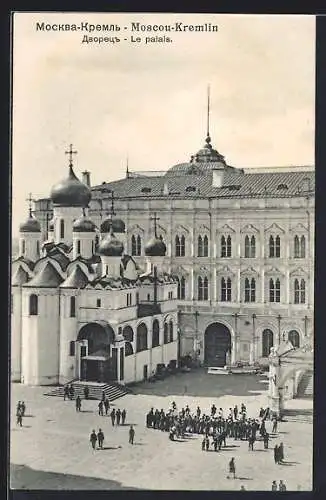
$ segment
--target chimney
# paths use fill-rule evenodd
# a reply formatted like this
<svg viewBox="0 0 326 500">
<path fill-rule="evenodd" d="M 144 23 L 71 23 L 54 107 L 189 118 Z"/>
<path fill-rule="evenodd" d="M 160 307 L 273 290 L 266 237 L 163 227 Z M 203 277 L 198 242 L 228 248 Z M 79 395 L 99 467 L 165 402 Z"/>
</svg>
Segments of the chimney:
<svg viewBox="0 0 326 500">
<path fill-rule="evenodd" d="M 90 172 L 88 171 L 83 171 L 82 174 L 82 182 L 89 187 L 91 187 L 90 180 Z"/>
</svg>

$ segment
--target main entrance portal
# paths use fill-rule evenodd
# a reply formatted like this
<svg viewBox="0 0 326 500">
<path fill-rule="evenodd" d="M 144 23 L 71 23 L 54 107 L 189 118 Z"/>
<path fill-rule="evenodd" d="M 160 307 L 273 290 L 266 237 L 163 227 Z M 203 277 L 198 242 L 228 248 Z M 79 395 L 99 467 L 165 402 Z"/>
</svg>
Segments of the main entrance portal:
<svg viewBox="0 0 326 500">
<path fill-rule="evenodd" d="M 227 355 L 231 353 L 231 335 L 229 329 L 224 325 L 220 323 L 213 323 L 206 328 L 205 335 L 205 342 L 204 361 L 207 366 L 212 366 L 221 367 L 226 365 L 227 359 Z"/>
</svg>

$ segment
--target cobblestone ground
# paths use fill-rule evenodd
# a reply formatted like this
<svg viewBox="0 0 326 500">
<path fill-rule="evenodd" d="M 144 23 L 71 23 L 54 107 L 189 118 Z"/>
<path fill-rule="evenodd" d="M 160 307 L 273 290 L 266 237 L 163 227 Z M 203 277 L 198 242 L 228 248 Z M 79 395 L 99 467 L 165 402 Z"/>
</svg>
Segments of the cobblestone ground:
<svg viewBox="0 0 326 500">
<path fill-rule="evenodd" d="M 134 424 L 136 433 L 134 446 L 128 443 L 128 425 L 112 428 L 110 417 L 102 417 L 97 415 L 97 401 L 82 401 L 82 413 L 76 413 L 74 402 L 64 401 L 60 398 L 43 396 L 44 388 L 31 388 L 16 384 L 12 384 L 11 435 L 10 459 L 11 465 L 11 487 L 21 489 L 108 489 L 211 490 L 239 490 L 242 484 L 248 490 L 270 490 L 272 480 L 284 480 L 288 490 L 312 490 L 312 400 L 293 400 L 288 402 L 289 414 L 279 426 L 278 432 L 270 441 L 270 450 L 264 450 L 262 442 L 255 442 L 255 451 L 248 451 L 248 443 L 227 439 L 227 447 L 216 453 L 201 451 L 201 436 L 193 435 L 181 442 L 170 442 L 167 433 L 145 428 L 145 416 L 150 407 L 167 409 L 174 400 L 179 408 L 187 404 L 194 410 L 198 405 L 207 413 L 213 402 L 226 410 L 230 407 L 243 401 L 247 405 L 248 414 L 256 417 L 260 407 L 267 405 L 266 388 L 266 378 L 253 376 L 215 376 L 200 372 L 179 375 L 154 384 L 144 384 L 134 389 L 134 393 L 117 400 L 112 406 L 125 408 L 127 412 L 127 424 Z M 97 431 L 100 426 L 105 433 L 105 450 L 93 451 L 90 446 L 89 435 L 93 428 Z M 17 427 L 15 420 L 15 405 L 18 400 L 24 400 L 27 406 L 27 412 L 22 428 Z M 284 443 L 285 465 L 274 465 L 272 446 L 282 441 Z M 235 480 L 226 478 L 228 462 L 233 455 L 236 461 L 237 476 Z"/>
</svg>

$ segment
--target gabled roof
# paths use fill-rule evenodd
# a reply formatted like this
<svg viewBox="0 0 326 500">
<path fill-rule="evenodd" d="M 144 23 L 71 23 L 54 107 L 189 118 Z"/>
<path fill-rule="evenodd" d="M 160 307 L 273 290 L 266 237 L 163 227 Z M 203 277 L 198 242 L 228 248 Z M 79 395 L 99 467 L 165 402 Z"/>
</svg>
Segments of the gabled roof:
<svg viewBox="0 0 326 500">
<path fill-rule="evenodd" d="M 70 274 L 60 286 L 62 288 L 69 288 L 80 289 L 85 287 L 88 282 L 88 278 L 85 274 L 80 267 L 81 266 L 76 265 L 73 270 Z"/>
<path fill-rule="evenodd" d="M 53 266 L 51 262 L 47 262 L 44 268 L 30 281 L 23 285 L 24 287 L 47 288 L 56 288 L 62 283 L 63 279 L 58 272 Z"/>
<path fill-rule="evenodd" d="M 117 278 L 107 277 L 100 277 L 91 282 L 87 285 L 93 288 L 98 288 L 99 286 L 103 289 L 108 289 L 115 290 L 120 289 L 120 290 L 129 288 L 133 288 L 137 287 L 137 280 L 130 280 L 126 278 L 121 277 Z"/>
<path fill-rule="evenodd" d="M 12 277 L 12 286 L 21 286 L 27 282 L 29 278 L 28 274 L 20 265 L 15 272 Z"/>
</svg>

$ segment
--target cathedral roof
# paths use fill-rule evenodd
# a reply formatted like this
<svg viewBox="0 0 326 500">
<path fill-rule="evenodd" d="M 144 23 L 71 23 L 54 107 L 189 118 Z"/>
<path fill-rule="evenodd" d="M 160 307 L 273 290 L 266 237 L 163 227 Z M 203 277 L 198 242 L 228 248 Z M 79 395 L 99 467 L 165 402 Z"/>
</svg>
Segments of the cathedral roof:
<svg viewBox="0 0 326 500">
<path fill-rule="evenodd" d="M 23 256 L 19 256 L 18 258 L 13 261 L 13 263 L 18 262 L 22 262 L 26 264 L 30 270 L 33 270 L 35 266 L 35 263 L 31 260 Z"/>
<path fill-rule="evenodd" d="M 108 218 L 101 223 L 100 230 L 101 233 L 109 233 L 112 225 L 113 231 L 115 233 L 124 233 L 125 231 L 125 224 L 122 219 L 114 218 L 115 219 Z"/>
<path fill-rule="evenodd" d="M 71 288 L 78 289 L 83 288 L 86 286 L 88 282 L 88 278 L 85 274 L 80 267 L 81 266 L 76 265 L 70 274 L 66 279 L 60 286 L 62 288 Z"/>
<path fill-rule="evenodd" d="M 15 272 L 12 277 L 12 286 L 20 286 L 26 283 L 27 282 L 29 277 L 27 272 L 20 266 L 19 266 Z"/>
<path fill-rule="evenodd" d="M 27 220 L 21 224 L 20 225 L 19 229 L 21 233 L 28 232 L 41 232 L 41 229 L 40 224 L 37 219 L 36 219 L 30 214 Z"/>
<path fill-rule="evenodd" d="M 100 243 L 98 248 L 98 252 L 99 254 L 104 256 L 115 257 L 122 256 L 123 250 L 124 250 L 124 246 L 122 242 L 117 238 L 115 236 L 112 232 L 111 234 L 107 235 Z"/>
<path fill-rule="evenodd" d="M 47 262 L 41 271 L 37 274 L 28 282 L 24 285 L 25 287 L 46 288 L 56 288 L 62 283 L 63 279 L 58 272 L 53 266 L 51 262 Z"/>
<path fill-rule="evenodd" d="M 73 223 L 73 232 L 95 232 L 96 228 L 95 223 L 91 220 L 88 218 L 84 216 L 82 216 Z"/>
<path fill-rule="evenodd" d="M 137 280 L 130 280 L 126 278 L 122 277 L 118 277 L 116 278 L 103 276 L 98 278 L 91 282 L 90 281 L 88 286 L 90 286 L 94 288 L 100 285 L 102 289 L 106 289 L 115 290 L 120 289 L 133 288 L 137 287 Z"/>
<path fill-rule="evenodd" d="M 146 256 L 153 256 L 151 257 L 160 256 L 165 256 L 166 252 L 166 247 L 165 243 L 161 239 L 156 236 L 153 236 L 146 244 L 144 250 Z"/>
<path fill-rule="evenodd" d="M 78 179 L 74 172 L 71 164 L 70 163 L 68 177 L 60 181 L 52 187 L 50 196 L 52 200 L 53 206 L 81 207 L 87 207 L 91 198 L 91 192 L 89 188 L 83 183 Z"/>
</svg>

